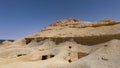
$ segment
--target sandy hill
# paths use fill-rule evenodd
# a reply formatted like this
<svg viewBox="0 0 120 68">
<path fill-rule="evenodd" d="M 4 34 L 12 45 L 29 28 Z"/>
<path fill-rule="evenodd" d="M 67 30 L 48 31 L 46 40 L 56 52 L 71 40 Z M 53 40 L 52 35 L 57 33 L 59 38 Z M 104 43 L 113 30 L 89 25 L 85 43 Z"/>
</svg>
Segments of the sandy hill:
<svg viewBox="0 0 120 68">
<path fill-rule="evenodd" d="M 120 45 L 119 47 L 120 41 L 120 23 L 112 19 L 106 19 L 94 22 L 89 22 L 83 21 L 76 19 L 72 18 L 68 18 L 70 19 L 61 20 L 54 22 L 56 23 L 51 24 L 45 28 L 40 31 L 25 37 L 16 40 L 12 43 L 7 41 L 6 40 L 2 46 L 0 46 L 0 68 L 119 68 L 120 64 Z"/>
<path fill-rule="evenodd" d="M 15 40 L 6 40 L 0 39 L 0 44 L 1 44 L 6 41 L 13 42 Z"/>
</svg>

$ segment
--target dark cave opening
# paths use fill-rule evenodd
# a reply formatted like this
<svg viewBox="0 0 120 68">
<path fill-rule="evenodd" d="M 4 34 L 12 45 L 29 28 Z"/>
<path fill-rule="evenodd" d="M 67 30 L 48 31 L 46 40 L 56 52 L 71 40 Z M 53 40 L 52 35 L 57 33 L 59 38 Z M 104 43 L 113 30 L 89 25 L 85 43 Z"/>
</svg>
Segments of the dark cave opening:
<svg viewBox="0 0 120 68">
<path fill-rule="evenodd" d="M 42 60 L 45 60 L 49 57 L 47 55 L 43 55 L 42 58 Z"/>
</svg>

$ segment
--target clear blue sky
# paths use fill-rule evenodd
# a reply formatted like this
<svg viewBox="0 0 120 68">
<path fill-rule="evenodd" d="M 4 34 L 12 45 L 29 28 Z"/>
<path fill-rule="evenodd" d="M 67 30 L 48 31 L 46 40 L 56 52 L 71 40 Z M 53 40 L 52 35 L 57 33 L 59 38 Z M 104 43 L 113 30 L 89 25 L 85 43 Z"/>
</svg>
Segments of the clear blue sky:
<svg viewBox="0 0 120 68">
<path fill-rule="evenodd" d="M 0 39 L 17 39 L 33 33 L 38 31 L 49 24 L 57 20 L 69 18 L 77 18 L 81 20 L 90 21 L 94 21 L 99 20 L 105 18 L 112 18 L 118 20 L 116 21 L 120 21 L 120 0 L 0 0 Z"/>
</svg>

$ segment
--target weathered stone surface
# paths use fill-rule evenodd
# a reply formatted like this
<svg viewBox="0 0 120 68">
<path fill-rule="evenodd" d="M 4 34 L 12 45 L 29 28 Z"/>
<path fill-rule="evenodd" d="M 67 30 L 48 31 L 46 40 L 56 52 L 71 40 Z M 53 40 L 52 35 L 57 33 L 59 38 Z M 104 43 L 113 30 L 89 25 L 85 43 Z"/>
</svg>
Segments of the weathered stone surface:
<svg viewBox="0 0 120 68">
<path fill-rule="evenodd" d="M 56 22 L 52 24 L 38 32 L 33 34 L 19 39 L 14 41 L 13 43 L 8 44 L 7 40 L 0 48 L 0 68 L 119 68 L 120 66 L 120 45 L 119 47 L 120 41 L 120 23 L 112 19 L 106 19 L 94 22 L 88 22 L 77 20 L 79 19 L 69 18 L 71 19 L 61 20 Z M 11 45 L 9 46 L 3 46 L 5 45 Z"/>
</svg>

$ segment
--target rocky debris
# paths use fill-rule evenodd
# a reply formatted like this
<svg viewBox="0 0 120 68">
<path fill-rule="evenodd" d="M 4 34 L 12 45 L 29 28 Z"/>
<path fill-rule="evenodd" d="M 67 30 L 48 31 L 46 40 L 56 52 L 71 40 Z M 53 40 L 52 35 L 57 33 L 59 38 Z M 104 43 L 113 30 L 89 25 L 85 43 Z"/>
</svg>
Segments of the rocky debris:
<svg viewBox="0 0 120 68">
<path fill-rule="evenodd" d="M 38 32 L 28 36 L 18 39 L 13 42 L 5 41 L 3 46 L 1 46 L 0 51 L 0 68 L 45 68 L 119 68 L 120 66 L 120 48 L 119 44 L 120 40 L 120 23 L 112 19 L 106 19 L 94 22 L 87 22 L 72 18 L 68 18 L 70 19 L 62 20 L 58 21 L 52 24 Z M 4 45 L 10 45 L 12 46 L 8 46 L 4 47 Z"/>
</svg>

